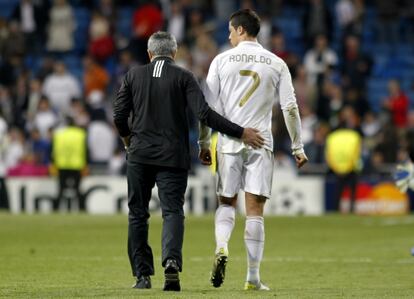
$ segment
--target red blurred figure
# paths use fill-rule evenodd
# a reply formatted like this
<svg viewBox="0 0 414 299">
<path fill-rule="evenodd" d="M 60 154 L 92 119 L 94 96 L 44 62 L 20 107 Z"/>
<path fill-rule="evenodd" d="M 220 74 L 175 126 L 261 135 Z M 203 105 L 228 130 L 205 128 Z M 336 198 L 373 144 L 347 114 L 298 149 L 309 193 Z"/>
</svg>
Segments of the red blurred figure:
<svg viewBox="0 0 414 299">
<path fill-rule="evenodd" d="M 133 54 L 136 61 L 141 64 L 145 64 L 149 62 L 148 60 L 147 47 L 147 42 L 150 35 L 162 29 L 163 25 L 163 18 L 161 9 L 157 5 L 153 4 L 147 4 L 138 7 L 135 11 L 133 16 L 132 25 L 133 36 L 131 40 L 130 39 L 129 49 Z"/>
<path fill-rule="evenodd" d="M 393 123 L 397 128 L 406 128 L 408 121 L 408 116 L 409 100 L 408 98 L 401 89 L 398 80 L 390 80 L 388 84 L 389 93 L 389 97 L 384 101 L 384 107 L 390 111 Z"/>
<path fill-rule="evenodd" d="M 97 13 L 95 13 L 92 18 L 90 29 L 89 28 L 91 40 L 89 46 L 89 54 L 99 62 L 103 62 L 115 53 L 115 44 L 110 31 L 110 24 L 106 17 Z"/>
<path fill-rule="evenodd" d="M 157 6 L 153 4 L 148 4 L 141 6 L 134 12 L 133 19 L 133 31 L 135 36 L 139 38 L 143 38 L 148 39 L 151 34 L 162 29 L 163 23 L 163 18 L 161 10 Z"/>
</svg>

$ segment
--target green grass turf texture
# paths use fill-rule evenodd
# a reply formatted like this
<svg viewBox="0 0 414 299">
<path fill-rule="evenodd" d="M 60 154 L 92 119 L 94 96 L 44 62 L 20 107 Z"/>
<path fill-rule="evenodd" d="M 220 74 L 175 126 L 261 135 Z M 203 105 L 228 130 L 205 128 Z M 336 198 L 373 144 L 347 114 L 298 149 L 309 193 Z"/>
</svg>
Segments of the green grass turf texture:
<svg viewBox="0 0 414 299">
<path fill-rule="evenodd" d="M 246 292 L 242 290 L 246 271 L 246 260 L 243 240 L 244 218 L 239 216 L 229 247 L 230 255 L 225 282 L 221 288 L 215 289 L 209 284 L 209 273 L 213 262 L 214 242 L 213 215 L 202 217 L 187 217 L 184 248 L 184 271 L 181 275 L 182 293 L 162 292 L 163 278 L 160 260 L 161 218 L 154 215 L 150 220 L 150 241 L 154 251 L 156 274 L 152 279 L 153 289 L 149 290 L 130 289 L 133 282 L 126 253 L 127 231 L 127 215 L 97 216 L 64 214 L 44 215 L 13 215 L 2 213 L 0 217 L 0 298 L 134 298 L 144 296 L 148 298 L 370 298 L 414 298 L 414 258 L 409 252 L 414 243 L 414 217 L 370 217 L 335 215 L 316 217 L 269 217 L 265 218 L 266 238 L 264 257 L 261 269 L 262 278 L 270 288 L 270 292 Z"/>
</svg>

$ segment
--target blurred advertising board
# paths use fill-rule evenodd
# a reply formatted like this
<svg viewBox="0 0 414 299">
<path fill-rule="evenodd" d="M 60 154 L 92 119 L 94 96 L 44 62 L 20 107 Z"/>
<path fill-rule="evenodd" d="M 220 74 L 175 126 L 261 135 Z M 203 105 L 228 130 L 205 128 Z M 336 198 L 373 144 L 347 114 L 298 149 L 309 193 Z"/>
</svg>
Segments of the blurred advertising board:
<svg viewBox="0 0 414 299">
<path fill-rule="evenodd" d="M 273 180 L 272 196 L 266 205 L 265 213 L 269 215 L 321 215 L 324 211 L 323 201 L 324 191 L 324 179 L 317 177 L 281 177 L 276 175 Z M 7 183 L 11 213 L 48 213 L 52 211 L 52 202 L 56 198 L 58 189 L 56 178 L 8 178 Z M 81 192 L 85 199 L 87 212 L 93 214 L 103 214 L 124 213 L 128 212 L 127 186 L 125 177 L 117 176 L 90 176 L 83 179 L 81 185 Z M 216 210 L 216 200 L 214 178 L 208 171 L 199 171 L 189 177 L 187 190 L 185 196 L 185 212 L 200 215 Z M 152 198 L 150 202 L 150 208 L 152 212 L 159 212 L 160 205 L 156 186 L 152 193 Z M 239 200 L 239 211 L 244 214 L 244 200 Z M 78 211 L 77 203 L 75 199 L 71 206 L 71 211 Z M 62 201 L 60 211 L 68 211 L 66 203 Z M 71 199 L 74 193 L 69 191 L 66 196 Z"/>
<path fill-rule="evenodd" d="M 408 195 L 399 191 L 391 181 L 372 181 L 361 179 L 357 186 L 355 208 L 355 213 L 363 215 L 400 215 L 407 214 L 409 211 L 410 203 Z M 349 211 L 350 205 L 350 196 L 351 192 L 348 186 L 342 194 L 340 205 L 341 212 L 346 213 Z M 329 210 L 333 203 L 334 198 L 333 194 L 335 187 L 334 181 L 328 180 L 327 183 L 327 188 L 326 205 Z"/>
</svg>

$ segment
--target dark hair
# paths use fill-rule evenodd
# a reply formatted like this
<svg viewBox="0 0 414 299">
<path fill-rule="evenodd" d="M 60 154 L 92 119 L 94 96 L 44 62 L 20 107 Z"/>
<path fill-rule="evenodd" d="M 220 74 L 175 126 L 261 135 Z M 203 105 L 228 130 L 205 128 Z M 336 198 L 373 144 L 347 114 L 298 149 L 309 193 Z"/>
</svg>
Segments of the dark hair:
<svg viewBox="0 0 414 299">
<path fill-rule="evenodd" d="M 256 37 L 258 34 L 260 30 L 260 19 L 259 17 L 253 10 L 249 9 L 243 9 L 234 13 L 230 16 L 230 20 L 231 26 L 233 26 L 236 30 L 239 26 L 243 27 L 249 36 Z"/>
</svg>

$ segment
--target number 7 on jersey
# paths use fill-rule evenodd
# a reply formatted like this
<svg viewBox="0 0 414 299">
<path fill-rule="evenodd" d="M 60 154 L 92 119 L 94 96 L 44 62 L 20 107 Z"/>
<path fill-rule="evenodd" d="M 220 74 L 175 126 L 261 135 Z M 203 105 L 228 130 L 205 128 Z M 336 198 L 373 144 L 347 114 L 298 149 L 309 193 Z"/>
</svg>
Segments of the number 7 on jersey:
<svg viewBox="0 0 414 299">
<path fill-rule="evenodd" d="M 250 70 L 240 70 L 239 73 L 242 76 L 249 76 L 253 78 L 253 83 L 246 93 L 241 99 L 239 103 L 240 108 L 241 107 L 244 106 L 254 92 L 258 87 L 260 83 L 260 78 L 257 72 Z"/>
</svg>

